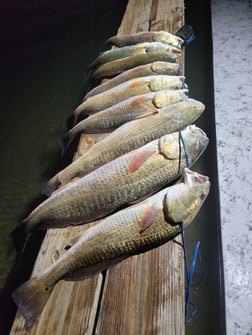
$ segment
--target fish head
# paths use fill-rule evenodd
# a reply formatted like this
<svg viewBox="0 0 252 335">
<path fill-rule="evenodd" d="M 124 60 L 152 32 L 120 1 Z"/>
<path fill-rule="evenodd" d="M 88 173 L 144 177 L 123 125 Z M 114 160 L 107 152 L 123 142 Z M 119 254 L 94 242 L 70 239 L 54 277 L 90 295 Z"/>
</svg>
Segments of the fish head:
<svg viewBox="0 0 252 335">
<path fill-rule="evenodd" d="M 156 108 L 163 108 L 168 105 L 174 104 L 187 99 L 189 98 L 187 96 L 188 90 L 184 89 L 185 90 L 166 90 L 158 91 L 155 95 L 152 101 Z"/>
<path fill-rule="evenodd" d="M 209 142 L 208 138 L 204 131 L 198 127 L 194 125 L 190 125 L 186 127 L 186 128 L 179 132 L 175 132 L 161 137 L 158 143 L 159 153 L 164 156 L 168 160 L 179 160 L 180 165 L 186 167 L 186 157 L 190 167 L 200 156 L 205 150 Z"/>
<path fill-rule="evenodd" d="M 169 118 L 173 118 L 175 122 L 179 123 L 179 122 L 183 123 L 187 125 L 190 124 L 196 120 L 202 114 L 205 109 L 205 105 L 201 102 L 197 100 L 191 98 L 187 98 L 186 100 L 179 102 L 176 104 L 169 106 L 164 107 L 163 110 L 164 115 L 165 115 Z"/>
<path fill-rule="evenodd" d="M 180 132 L 179 137 L 179 144 L 181 148 L 182 146 L 182 151 L 181 156 L 185 159 L 187 155 L 187 157 L 189 166 L 196 162 L 196 161 L 202 154 L 206 149 L 208 145 L 209 141 L 209 139 L 204 131 L 200 128 L 193 124 L 188 126 L 183 130 Z"/>
<path fill-rule="evenodd" d="M 175 63 L 166 62 L 162 61 L 156 61 L 151 64 L 151 69 L 154 73 L 159 74 L 163 74 L 165 73 L 170 74 L 168 73 L 172 70 L 171 69 L 177 74 L 181 73 L 182 71 L 179 64 Z"/>
<path fill-rule="evenodd" d="M 177 36 L 172 34 L 165 31 L 157 31 L 153 36 L 155 37 L 153 38 L 155 41 L 164 43 L 170 45 L 179 49 L 181 49 L 184 42 L 183 39 Z"/>
<path fill-rule="evenodd" d="M 175 224 L 182 222 L 187 225 L 192 221 L 199 211 L 208 195 L 210 190 L 210 182 L 208 176 L 202 175 L 187 168 L 185 168 L 183 174 L 178 183 L 169 188 L 164 198 L 163 203 L 163 208 L 164 216 L 167 222 Z"/>
<path fill-rule="evenodd" d="M 154 92 L 166 89 L 171 89 L 173 90 L 180 89 L 184 88 L 184 81 L 185 77 L 183 76 L 163 75 L 157 75 L 159 76 L 155 76 L 149 83 L 149 87 L 150 91 Z"/>
</svg>

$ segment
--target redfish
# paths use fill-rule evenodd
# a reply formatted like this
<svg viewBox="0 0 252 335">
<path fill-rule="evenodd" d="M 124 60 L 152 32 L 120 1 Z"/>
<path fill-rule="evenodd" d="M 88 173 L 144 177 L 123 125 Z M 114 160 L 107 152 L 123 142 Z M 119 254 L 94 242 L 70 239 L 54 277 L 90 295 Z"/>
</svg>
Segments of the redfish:
<svg viewBox="0 0 252 335">
<path fill-rule="evenodd" d="M 97 67 L 103 64 L 119 59 L 132 56 L 139 54 L 147 54 L 156 52 L 165 51 L 171 53 L 179 54 L 181 53 L 181 49 L 172 46 L 159 42 L 147 42 L 143 43 L 140 43 L 119 48 L 114 48 L 103 52 L 90 64 L 90 68 L 92 69 Z"/>
<path fill-rule="evenodd" d="M 118 85 L 106 91 L 91 97 L 86 100 L 80 105 L 76 109 L 74 112 L 75 121 L 84 115 L 91 114 L 102 110 L 122 101 L 134 96 L 166 89 L 180 89 L 185 88 L 184 76 L 161 75 L 155 76 L 148 76 L 139 78 L 135 78 Z"/>
<path fill-rule="evenodd" d="M 110 132 L 127 122 L 158 113 L 160 109 L 172 104 L 188 99 L 188 90 L 185 89 L 181 90 L 163 90 L 161 91 L 148 93 L 143 95 L 139 95 L 122 101 L 110 107 L 91 115 L 78 123 L 72 128 L 68 132 L 65 137 L 66 141 L 68 138 L 68 145 L 76 135 L 83 133 L 93 133 Z"/>
<path fill-rule="evenodd" d="M 165 31 L 147 31 L 143 32 L 139 32 L 134 34 L 124 35 L 119 35 L 110 37 L 106 42 L 106 44 L 111 43 L 118 47 L 122 47 L 127 45 L 131 45 L 139 43 L 148 42 L 159 42 L 167 44 L 180 49 L 184 43 L 184 40 L 178 36 Z"/>
<path fill-rule="evenodd" d="M 28 234 L 35 228 L 54 228 L 81 224 L 102 218 L 127 205 L 138 202 L 166 186 L 176 178 L 180 176 L 184 168 L 192 166 L 204 151 L 208 144 L 208 138 L 204 132 L 199 128 L 195 126 L 189 126 L 180 133 L 177 132 L 166 135 L 120 157 L 98 168 L 87 175 L 73 182 L 54 193 L 46 200 L 36 207 L 22 223 L 24 231 Z M 181 143 L 181 137 L 186 149 L 186 154 Z"/>
<path fill-rule="evenodd" d="M 142 65 L 157 61 L 160 61 L 172 63 L 178 63 L 178 54 L 172 53 L 162 50 L 163 51 L 158 51 L 145 54 L 138 54 L 126 57 L 112 61 L 108 62 L 97 67 L 93 72 L 91 70 L 90 78 L 94 80 L 109 78 L 140 65 Z"/>
<path fill-rule="evenodd" d="M 181 75 L 182 73 L 180 66 L 176 63 L 172 63 L 159 61 L 155 61 L 157 62 L 149 63 L 144 65 L 140 65 L 130 69 L 110 79 L 95 87 L 86 94 L 83 100 L 85 100 L 89 97 L 105 91 L 122 83 L 134 78 L 147 76 L 154 75 L 164 74 L 165 75 Z"/>
<path fill-rule="evenodd" d="M 122 210 L 106 218 L 84 232 L 69 249 L 48 268 L 23 284 L 13 292 L 13 298 L 26 321 L 26 327 L 31 327 L 38 318 L 45 306 L 55 285 L 61 280 L 79 280 L 87 278 L 117 264 L 128 257 L 150 250 L 165 243 L 181 232 L 179 223 L 183 221 L 185 228 L 194 219 L 208 195 L 210 187 L 208 176 L 201 175 L 186 168 L 180 181 L 176 184 L 160 191 L 142 202 Z"/>
<path fill-rule="evenodd" d="M 158 138 L 163 135 L 177 131 L 182 129 L 196 120 L 201 115 L 205 108 L 204 104 L 194 99 L 189 99 L 167 106 L 156 113 L 145 117 L 128 122 L 116 129 L 102 140 L 95 144 L 81 156 L 49 180 L 45 187 L 44 191 L 49 194 L 56 190 L 60 186 L 65 184 L 75 177 L 81 177 L 89 173 L 95 169 L 128 152 L 140 147 L 153 140 Z"/>
</svg>

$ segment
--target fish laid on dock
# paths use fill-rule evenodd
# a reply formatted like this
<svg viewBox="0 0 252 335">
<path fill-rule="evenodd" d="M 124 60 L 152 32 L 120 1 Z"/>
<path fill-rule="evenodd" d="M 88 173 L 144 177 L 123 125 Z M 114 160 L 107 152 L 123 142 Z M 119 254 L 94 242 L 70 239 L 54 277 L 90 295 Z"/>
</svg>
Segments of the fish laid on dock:
<svg viewBox="0 0 252 335">
<path fill-rule="evenodd" d="M 165 51 L 159 51 L 146 54 L 139 54 L 119 59 L 103 64 L 95 69 L 91 74 L 91 79 L 95 79 L 93 80 L 108 78 L 112 77 L 137 66 L 159 61 L 167 62 L 176 64 L 178 61 L 178 54 L 172 53 Z"/>
<path fill-rule="evenodd" d="M 96 113 L 79 122 L 72 128 L 68 132 L 65 137 L 68 142 L 67 147 L 76 135 L 83 133 L 95 133 L 110 132 L 127 122 L 140 118 L 141 118 L 158 113 L 160 109 L 172 104 L 188 99 L 188 90 L 184 89 L 182 90 L 164 90 L 156 92 L 153 92 L 142 95 L 135 96 L 117 103 L 110 107 Z"/>
<path fill-rule="evenodd" d="M 184 40 L 178 36 L 165 31 L 146 31 L 144 32 L 139 32 L 134 34 L 124 35 L 119 35 L 110 37 L 106 42 L 106 44 L 111 43 L 116 46 L 118 47 L 122 47 L 127 45 L 131 45 L 139 43 L 148 42 L 159 42 L 167 44 L 175 47 L 181 49 L 182 45 L 184 44 Z"/>
<path fill-rule="evenodd" d="M 24 234 L 29 235 L 36 228 L 47 229 L 81 224 L 101 218 L 121 208 L 133 203 L 138 202 L 166 186 L 175 179 L 180 176 L 184 168 L 192 166 L 204 151 L 208 144 L 208 138 L 204 132 L 199 128 L 193 125 L 186 128 L 180 134 L 177 132 L 164 136 L 122 156 L 104 165 L 85 176 L 73 182 L 54 193 L 46 200 L 36 207 L 22 223 Z M 186 149 L 186 154 L 183 148 L 181 141 L 182 136 Z"/>
<path fill-rule="evenodd" d="M 75 121 L 84 115 L 87 115 L 98 112 L 115 104 L 136 95 L 159 91 L 165 89 L 171 89 L 175 90 L 184 88 L 185 84 L 184 82 L 185 78 L 184 76 L 163 75 L 153 76 L 149 76 L 137 78 L 127 81 L 112 88 L 106 91 L 91 97 L 86 100 L 80 105 L 79 105 L 74 112 Z"/>
<path fill-rule="evenodd" d="M 159 61 L 155 61 L 157 62 L 149 63 L 144 65 L 140 65 L 126 71 L 98 85 L 88 92 L 85 96 L 83 100 L 85 100 L 89 97 L 105 91 L 122 83 L 134 78 L 147 76 L 164 74 L 165 75 L 181 75 L 182 72 L 179 64 Z"/>
<path fill-rule="evenodd" d="M 163 51 L 171 53 L 179 54 L 181 53 L 181 49 L 175 47 L 161 42 L 146 42 L 144 43 L 140 43 L 132 45 L 127 45 L 123 47 L 119 48 L 114 48 L 103 52 L 89 65 L 90 69 L 93 69 L 103 64 L 119 59 L 132 56 L 139 54 L 147 54 L 156 52 Z"/>
<path fill-rule="evenodd" d="M 150 115 L 143 118 L 127 122 L 112 132 L 102 140 L 95 144 L 81 156 L 49 180 L 45 187 L 44 191 L 48 194 L 50 194 L 60 186 L 65 184 L 75 177 L 81 177 L 98 167 L 122 155 L 166 134 L 181 130 L 182 129 L 196 120 L 201 115 L 205 108 L 204 104 L 194 99 L 187 99 L 159 110 L 156 114 Z"/>
<path fill-rule="evenodd" d="M 55 285 L 61 280 L 80 280 L 94 275 L 108 268 L 117 264 L 126 258 L 149 250 L 159 246 L 165 243 L 176 236 L 180 231 L 180 227 L 179 222 L 183 221 L 186 227 L 192 221 L 199 211 L 209 192 L 210 184 L 208 177 L 189 170 L 185 169 L 183 176 L 178 183 L 163 190 L 142 202 L 120 211 L 106 218 L 94 226 L 88 229 L 77 239 L 76 243 L 48 268 L 43 272 L 27 281 L 14 291 L 13 298 L 26 321 L 26 327 L 31 327 L 37 319 L 43 310 Z"/>
</svg>

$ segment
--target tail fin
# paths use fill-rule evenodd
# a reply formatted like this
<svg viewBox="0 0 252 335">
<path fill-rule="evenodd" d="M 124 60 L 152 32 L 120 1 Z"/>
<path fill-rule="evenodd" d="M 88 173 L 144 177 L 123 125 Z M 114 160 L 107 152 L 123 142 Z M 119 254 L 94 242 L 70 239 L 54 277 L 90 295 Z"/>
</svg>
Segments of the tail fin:
<svg viewBox="0 0 252 335">
<path fill-rule="evenodd" d="M 16 249 L 18 254 L 22 254 L 32 233 L 32 229 L 29 229 L 29 227 L 26 223 L 25 225 L 25 219 L 24 222 L 23 222 L 16 227 L 10 234 L 11 239 Z"/>
<path fill-rule="evenodd" d="M 17 306 L 20 311 L 26 320 L 25 324 L 27 328 L 33 327 L 32 326 L 39 316 L 43 310 L 49 298 L 52 288 L 51 289 L 43 287 L 42 283 L 38 278 L 34 277 L 29 280 L 16 289 L 12 295 L 13 299 Z"/>
<path fill-rule="evenodd" d="M 61 157 L 63 157 L 66 153 L 69 147 L 72 140 L 72 139 L 69 134 L 70 133 L 66 133 L 66 134 L 62 136 L 62 137 L 58 139 L 58 142 L 61 148 Z"/>
<path fill-rule="evenodd" d="M 42 190 L 42 193 L 49 197 L 50 197 L 53 192 L 60 186 L 60 183 L 58 179 L 58 175 L 57 174 L 49 180 L 45 185 Z"/>
</svg>

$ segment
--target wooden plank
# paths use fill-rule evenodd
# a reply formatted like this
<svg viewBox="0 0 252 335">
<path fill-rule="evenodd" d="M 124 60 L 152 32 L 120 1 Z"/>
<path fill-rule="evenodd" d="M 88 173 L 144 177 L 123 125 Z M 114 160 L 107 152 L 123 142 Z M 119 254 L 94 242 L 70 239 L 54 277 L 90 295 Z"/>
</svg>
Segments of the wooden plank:
<svg viewBox="0 0 252 335">
<path fill-rule="evenodd" d="M 33 335 L 41 335 L 39 334 L 54 335 L 83 334 L 91 335 L 93 331 L 95 317 L 97 308 L 99 301 L 100 290 L 102 286 L 102 274 L 84 281 L 74 282 L 59 281 L 52 293 L 50 298 L 41 316 L 31 329 L 27 330 L 24 324 L 24 319 L 18 311 L 10 333 L 10 335 L 22 335 L 26 334 Z M 48 230 L 35 263 L 32 275 L 39 273 L 49 266 L 59 257 L 64 253 L 69 240 L 75 237 L 85 230 L 90 225 L 82 225 L 84 226 L 70 227 L 63 229 Z"/>
<path fill-rule="evenodd" d="M 183 257 L 182 248 L 172 242 L 149 252 L 132 257 L 121 263 L 107 273 L 103 298 L 100 311 L 97 328 L 95 334 L 109 335 L 113 334 L 132 335 L 136 334 L 143 335 L 168 335 L 166 334 L 180 335 L 184 334 L 184 320 L 183 316 L 184 306 L 184 286 Z"/>
<path fill-rule="evenodd" d="M 144 254 L 133 256 L 107 272 L 98 322 L 95 334 L 110 335 L 108 334 L 143 335 L 163 335 L 167 334 L 184 335 L 184 272 L 183 255 L 180 245 L 170 242 Z M 149 26 L 150 30 L 165 30 L 174 33 L 184 24 L 184 3 L 181 1 L 160 0 L 158 1 L 153 1 L 149 18 Z M 128 8 L 135 8 L 137 5 L 137 12 L 143 13 L 145 4 L 141 1 L 133 1 L 129 1 Z M 128 33 L 128 27 L 131 23 L 132 19 L 131 15 L 125 15 L 122 22 L 121 27 L 125 27 L 125 31 L 119 29 L 120 33 Z M 137 32 L 142 30 L 140 25 L 134 24 L 138 27 L 136 31 L 130 30 L 130 33 Z M 140 20 L 146 25 L 146 19 L 141 16 Z M 179 62 L 183 67 L 183 56 Z"/>
<path fill-rule="evenodd" d="M 128 3 L 127 7 L 117 34 L 118 35 L 123 35 L 130 34 L 141 31 L 148 31 L 149 29 L 149 20 L 151 13 L 153 0 L 139 1 L 141 0 L 131 1 L 129 0 Z"/>
<path fill-rule="evenodd" d="M 94 333 L 98 335 L 114 334 L 127 335 L 184 334 L 184 282 L 183 255 L 180 245 L 170 242 L 147 253 L 132 257 L 128 259 L 106 273 L 104 288 L 102 284 L 102 275 L 78 282 L 66 282 L 62 281 L 57 284 L 45 308 L 39 319 L 29 331 L 24 326 L 24 320 L 18 311 L 10 335 L 19 335 L 23 334 L 36 335 L 45 334 L 49 335 L 82 334 L 90 335 Z M 183 25 L 184 5 L 183 1 L 167 0 L 129 0 L 118 34 L 128 34 L 148 30 L 165 30 L 175 33 Z M 33 270 L 33 276 L 42 271 L 46 268 L 57 258 L 64 253 L 68 241 L 88 228 L 92 224 L 48 231 L 44 240 Z M 93 134 L 81 136 L 75 159 L 95 143 L 106 135 Z M 98 321 L 96 326 L 96 316 L 98 316 Z"/>
</svg>

